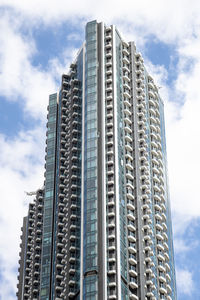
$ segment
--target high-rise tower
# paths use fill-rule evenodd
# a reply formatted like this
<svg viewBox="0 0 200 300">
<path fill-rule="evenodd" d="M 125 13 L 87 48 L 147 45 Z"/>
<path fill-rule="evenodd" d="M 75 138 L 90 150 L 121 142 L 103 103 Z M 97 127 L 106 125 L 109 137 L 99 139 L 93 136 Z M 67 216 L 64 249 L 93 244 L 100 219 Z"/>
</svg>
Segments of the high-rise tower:
<svg viewBox="0 0 200 300">
<path fill-rule="evenodd" d="M 176 293 L 170 209 L 168 190 L 163 103 L 153 79 L 146 71 L 141 54 L 137 53 L 133 42 L 128 43 L 123 40 L 115 26 L 107 27 L 102 23 L 94 21 L 87 24 L 85 41 L 68 73 L 62 76 L 62 84 L 59 93 L 50 96 L 48 110 L 45 184 L 44 189 L 38 190 L 34 204 L 30 204 L 28 216 L 24 219 L 21 256 L 19 272 L 18 299 L 38 299 L 42 300 L 65 299 L 96 300 L 113 299 L 156 300 L 161 299 L 176 300 Z"/>
</svg>

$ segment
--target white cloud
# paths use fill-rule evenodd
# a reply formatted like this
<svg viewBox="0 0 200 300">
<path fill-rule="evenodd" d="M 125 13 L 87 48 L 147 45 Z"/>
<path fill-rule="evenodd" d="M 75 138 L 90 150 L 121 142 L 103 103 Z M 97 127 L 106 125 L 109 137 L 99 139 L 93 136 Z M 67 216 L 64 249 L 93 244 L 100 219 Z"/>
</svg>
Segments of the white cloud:
<svg viewBox="0 0 200 300">
<path fill-rule="evenodd" d="M 62 51 L 64 52 L 59 54 L 59 58 L 57 57 L 50 59 L 48 63 L 48 67 L 44 70 L 40 65 L 36 66 L 32 64 L 32 60 L 38 53 L 34 40 L 30 34 L 23 35 L 20 30 L 22 25 L 19 20 L 13 22 L 12 18 L 7 14 L 0 19 L 0 29 L 1 27 L 0 36 L 0 63 L 1 67 L 0 78 L 0 94 L 5 97 L 8 101 L 18 101 L 22 102 L 24 111 L 33 117 L 44 121 L 46 114 L 46 109 L 48 102 L 48 95 L 55 92 L 59 89 L 61 74 L 67 72 L 71 61 L 73 60 L 78 50 L 70 46 Z"/>
<path fill-rule="evenodd" d="M 0 33 L 0 63 L 1 67 L 0 80 L 0 94 L 11 101 L 16 101 L 18 100 L 23 101 L 24 110 L 33 116 L 33 117 L 42 118 L 46 115 L 46 108 L 48 100 L 48 94 L 55 92 L 57 88 L 52 74 L 44 71 L 39 68 L 32 65 L 31 60 L 37 50 L 33 39 L 27 35 L 23 36 L 19 31 L 18 24 L 12 21 L 10 17 L 6 16 L 1 18 L 0 23 L 1 30 Z"/>
<path fill-rule="evenodd" d="M 191 295 L 194 289 L 194 284 L 191 272 L 185 269 L 177 269 L 176 272 L 177 285 L 180 292 L 180 294 L 182 294 Z"/>
<path fill-rule="evenodd" d="M 27 213 L 27 208 L 28 204 L 31 199 L 26 196 L 24 192 L 25 190 L 30 191 L 35 190 L 42 186 L 43 182 L 43 170 L 42 166 L 44 165 L 44 142 L 45 138 L 44 131 L 37 127 L 35 130 L 19 133 L 19 135 L 13 140 L 6 139 L 4 135 L 0 135 L 0 147 L 1 151 L 0 162 L 0 180 L 1 184 L 0 189 L 1 200 L 0 211 L 0 222 L 1 226 L 0 237 L 0 290 L 0 299 L 13 299 L 12 295 L 16 290 L 16 268 L 18 268 L 20 228 L 22 225 L 23 218 Z"/>
<path fill-rule="evenodd" d="M 183 253 L 188 252 L 191 248 L 191 244 L 190 246 L 185 244 L 185 241 L 181 239 L 175 239 L 174 242 L 174 249 L 175 253 Z"/>
<path fill-rule="evenodd" d="M 175 238 L 174 241 L 174 250 L 177 255 L 183 254 L 182 255 L 185 257 L 189 252 L 193 250 L 199 246 L 199 242 L 196 238 L 196 236 L 191 237 L 189 240 L 185 238 Z M 196 232 L 195 233 L 196 235 Z"/>
<path fill-rule="evenodd" d="M 180 70 L 175 85 L 175 97 L 171 100 L 176 100 L 176 104 L 172 102 L 168 103 L 167 124 L 168 152 L 169 168 L 171 195 L 174 200 L 172 203 L 172 207 L 176 212 L 186 216 L 196 217 L 200 217 L 200 207 L 198 189 L 197 189 L 199 182 L 199 176 L 200 158 L 198 154 L 200 151 L 200 131 L 199 122 L 200 100 L 199 82 L 200 74 L 200 54 L 198 58 L 196 56 L 197 62 L 194 63 L 192 70 L 191 68 L 185 71 Z M 173 115 L 169 114 L 173 110 Z M 189 55 L 187 59 L 191 59 Z"/>
<path fill-rule="evenodd" d="M 32 0 L 28 1 L 23 0 L 14 2 L 11 0 L 1 0 L 1 5 L 7 7 L 13 8 L 19 13 L 33 22 L 44 22 L 45 24 L 52 25 L 52 21 L 58 23 L 62 22 L 62 20 L 69 20 L 75 24 L 79 24 L 87 19 L 97 19 L 105 21 L 108 23 L 116 23 L 121 24 L 120 29 L 124 25 L 126 29 L 124 32 L 133 34 L 135 29 L 144 36 L 153 33 L 162 40 L 168 42 L 172 41 L 175 42 L 181 41 L 183 37 L 191 36 L 196 27 L 199 26 L 199 18 L 200 4 L 198 0 L 193 0 L 191 6 L 191 1 L 187 0 L 169 0 L 165 2 L 158 0 L 152 0 L 151 2 L 144 0 L 139 1 L 125 0 L 118 1 L 117 5 L 115 0 L 96 2 L 94 6 L 93 1 L 89 0 L 83 1 L 67 2 L 64 0 L 57 1 L 53 0 L 45 0 L 41 1 L 37 0 Z"/>
<path fill-rule="evenodd" d="M 48 69 L 51 74 L 53 74 L 54 78 L 56 78 L 60 83 L 61 77 L 61 75 L 68 72 L 70 65 L 74 60 L 76 57 L 79 49 L 71 47 L 69 47 L 62 52 L 64 53 L 60 53 L 60 59 L 57 57 L 54 58 L 48 61 L 50 62 L 48 63 L 49 67 Z"/>
</svg>

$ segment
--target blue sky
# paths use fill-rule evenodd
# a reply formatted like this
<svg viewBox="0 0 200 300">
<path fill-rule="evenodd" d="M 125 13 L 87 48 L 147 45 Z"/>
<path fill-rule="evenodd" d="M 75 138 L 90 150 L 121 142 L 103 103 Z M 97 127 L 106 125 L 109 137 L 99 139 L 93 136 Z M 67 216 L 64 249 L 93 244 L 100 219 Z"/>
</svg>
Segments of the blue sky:
<svg viewBox="0 0 200 300">
<path fill-rule="evenodd" d="M 160 87 L 160 92 L 165 104 L 165 111 L 170 189 L 173 223 L 178 300 L 200 300 L 199 284 L 200 278 L 199 264 L 200 240 L 199 236 L 200 222 L 199 170 L 200 166 L 200 128 L 199 124 L 200 100 L 199 80 L 200 76 L 200 3 L 196 0 L 169 0 L 165 2 L 158 0 L 152 0 L 150 6 L 147 0 L 118 1 L 118 6 L 114 0 L 108 1 L 103 0 L 94 6 L 92 1 L 76 1 L 72 3 L 62 0 L 58 1 L 20 0 L 15 3 L 11 0 L 0 0 L 0 147 L 1 151 L 0 160 L 0 193 L 2 201 L 0 211 L 0 299 L 15 300 L 18 260 L 20 228 L 31 197 L 27 199 L 24 191 L 32 191 L 43 185 L 46 110 L 48 95 L 58 90 L 62 73 L 67 72 L 69 64 L 73 59 L 84 38 L 84 26 L 86 22 L 95 19 L 103 21 L 108 25 L 115 24 L 124 38 L 129 41 L 134 39 L 138 51 L 142 53 L 148 70 L 153 76 Z"/>
</svg>

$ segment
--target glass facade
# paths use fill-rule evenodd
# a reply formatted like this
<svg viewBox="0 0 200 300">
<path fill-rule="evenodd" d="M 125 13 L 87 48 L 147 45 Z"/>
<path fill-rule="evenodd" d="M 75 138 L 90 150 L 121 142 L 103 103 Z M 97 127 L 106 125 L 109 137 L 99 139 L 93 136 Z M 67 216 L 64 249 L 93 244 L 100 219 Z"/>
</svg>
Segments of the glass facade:
<svg viewBox="0 0 200 300">
<path fill-rule="evenodd" d="M 86 29 L 86 43 L 85 90 L 85 122 L 84 126 L 85 130 L 84 153 L 84 232 L 83 263 L 83 271 L 85 275 L 89 272 L 93 271 L 97 271 L 98 266 L 97 255 L 98 257 L 97 248 L 98 239 L 97 230 L 97 172 L 97 113 L 97 22 L 92 22 L 87 24 Z M 97 291 L 97 275 L 95 275 L 84 278 L 83 289 L 83 299 L 92 300 L 96 299 Z M 92 289 L 91 286 L 91 281 L 92 283 Z"/>
<path fill-rule="evenodd" d="M 55 181 L 55 161 L 56 141 L 57 119 L 57 94 L 52 94 L 54 95 L 50 95 L 49 102 L 48 124 L 47 139 L 47 147 L 46 170 L 46 181 L 45 185 L 44 206 L 43 236 L 42 253 L 41 281 L 41 287 L 40 294 L 41 300 L 48 300 L 50 292 L 50 283 L 52 272 L 51 266 L 52 254 L 52 233 L 54 213 L 54 199 L 55 195 L 54 191 Z"/>
</svg>

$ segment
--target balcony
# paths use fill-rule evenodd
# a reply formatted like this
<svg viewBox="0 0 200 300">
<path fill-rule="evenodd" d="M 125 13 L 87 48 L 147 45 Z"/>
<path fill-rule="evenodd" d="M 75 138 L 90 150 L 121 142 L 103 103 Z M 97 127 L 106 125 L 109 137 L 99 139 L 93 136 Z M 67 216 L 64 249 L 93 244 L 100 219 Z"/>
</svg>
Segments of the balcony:
<svg viewBox="0 0 200 300">
<path fill-rule="evenodd" d="M 134 221 L 135 219 L 134 212 L 133 214 L 132 210 L 128 210 L 127 213 L 127 218 L 130 220 Z"/>
<path fill-rule="evenodd" d="M 108 49 L 112 47 L 112 43 L 111 42 L 108 42 L 105 44 L 105 48 Z"/>
<path fill-rule="evenodd" d="M 112 51 L 106 51 L 105 54 L 106 58 L 111 58 L 112 56 Z"/>
<path fill-rule="evenodd" d="M 131 294 L 129 295 L 130 299 L 137 300 L 139 300 L 138 296 L 134 294 Z"/>
<path fill-rule="evenodd" d="M 165 240 L 167 241 L 168 239 L 168 234 L 167 236 L 166 232 L 162 232 L 162 234 Z"/>
<path fill-rule="evenodd" d="M 145 233 L 144 238 L 144 240 L 150 240 L 151 238 L 150 234 L 149 233 Z"/>
<path fill-rule="evenodd" d="M 108 239 L 115 239 L 115 232 L 110 232 L 112 233 L 108 233 Z"/>
<path fill-rule="evenodd" d="M 168 262 L 169 260 L 169 256 L 167 252 L 165 252 L 164 254 L 165 256 L 165 258 Z"/>
<path fill-rule="evenodd" d="M 110 69 L 106 69 L 106 75 L 111 75 L 112 73 L 112 68 L 108 68 Z"/>
<path fill-rule="evenodd" d="M 130 62 L 127 56 L 123 55 L 122 60 L 124 63 L 128 65 Z"/>
<path fill-rule="evenodd" d="M 166 270 L 169 271 L 170 271 L 170 267 L 168 263 L 165 263 Z"/>
<path fill-rule="evenodd" d="M 164 266 L 164 263 L 160 264 L 162 263 L 158 264 L 158 267 L 159 271 L 164 272 L 166 272 L 166 270 Z"/>
<path fill-rule="evenodd" d="M 163 253 L 159 253 L 157 256 L 158 259 L 163 261 L 164 262 L 165 261 L 165 257 L 161 254 Z"/>
<path fill-rule="evenodd" d="M 115 226 L 115 222 L 114 221 L 110 221 L 108 224 L 109 229 L 110 228 L 114 228 Z"/>
<path fill-rule="evenodd" d="M 136 229 L 134 223 L 132 221 L 128 221 L 127 228 L 132 231 L 136 231 Z"/>
<path fill-rule="evenodd" d="M 69 249 L 70 252 L 75 252 L 76 250 L 76 246 L 75 245 L 71 245 Z"/>
<path fill-rule="evenodd" d="M 108 188 L 108 190 L 107 194 L 110 196 L 114 195 L 114 188 Z"/>
<path fill-rule="evenodd" d="M 116 262 L 116 259 L 114 254 L 110 255 L 109 254 L 108 261 L 109 263 L 113 263 Z"/>
<path fill-rule="evenodd" d="M 163 287 L 160 287 L 159 291 L 164 294 L 166 295 L 167 294 L 167 290 Z"/>
<path fill-rule="evenodd" d="M 114 281 L 110 282 L 109 283 L 109 287 L 115 287 L 116 286 L 116 282 Z"/>
<path fill-rule="evenodd" d="M 134 233 L 130 231 L 128 233 L 128 240 L 131 242 L 136 242 L 136 240 L 135 233 Z"/>
<path fill-rule="evenodd" d="M 131 155 L 133 155 L 131 151 L 126 150 L 125 155 L 125 159 L 126 157 L 127 161 L 133 161 L 133 156 Z"/>
<path fill-rule="evenodd" d="M 166 274 L 166 280 L 167 278 L 168 282 L 171 282 L 171 278 L 169 274 L 167 272 Z"/>
<path fill-rule="evenodd" d="M 123 70 L 124 71 L 129 73 L 130 71 L 127 65 L 124 64 L 122 68 Z"/>
<path fill-rule="evenodd" d="M 129 54 L 128 49 L 124 47 L 123 46 L 122 53 L 128 56 Z"/>
<path fill-rule="evenodd" d="M 77 218 L 77 215 L 75 214 L 71 214 L 70 219 L 73 220 Z"/>
<path fill-rule="evenodd" d="M 109 251 L 113 251 L 117 248 L 115 248 L 115 243 L 111 244 L 109 244 L 108 249 Z"/>
<path fill-rule="evenodd" d="M 162 221 L 162 216 L 158 213 L 156 213 L 155 216 L 156 219 L 160 221 Z"/>
<path fill-rule="evenodd" d="M 155 118 L 153 117 L 155 116 L 150 115 L 150 121 L 152 121 L 155 125 L 157 123 Z"/>
<path fill-rule="evenodd" d="M 135 254 L 137 252 L 135 247 L 136 247 L 134 243 L 130 242 L 129 241 L 128 251 L 133 254 Z"/>
<path fill-rule="evenodd" d="M 115 215 L 115 211 L 113 209 L 112 211 L 108 211 L 108 217 L 114 217 Z"/>
<path fill-rule="evenodd" d="M 156 107 L 156 105 L 153 97 L 151 98 L 150 96 L 149 103 L 149 104 L 153 106 L 154 107 Z"/>
<path fill-rule="evenodd" d="M 113 90 L 112 85 L 110 85 L 106 87 L 106 92 L 112 92 L 112 88 Z"/>
<path fill-rule="evenodd" d="M 157 203 L 155 205 L 154 203 L 154 208 L 157 210 L 162 211 L 162 210 L 161 206 Z"/>
<path fill-rule="evenodd" d="M 165 213 L 163 211 L 162 216 L 165 221 L 165 223 L 167 219 Z"/>
<path fill-rule="evenodd" d="M 155 226 L 157 227 L 155 228 L 162 231 L 163 229 L 162 225 L 161 224 L 156 222 Z"/>
<path fill-rule="evenodd" d="M 130 83 L 130 79 L 128 75 L 128 73 L 125 73 L 123 76 L 123 80 L 126 82 Z"/>
<path fill-rule="evenodd" d="M 133 170 L 133 166 L 131 161 L 129 160 L 127 160 L 126 163 L 126 168 L 130 170 Z"/>
<path fill-rule="evenodd" d="M 160 125 L 160 121 L 159 117 L 156 117 L 156 121 L 158 125 Z"/>
<path fill-rule="evenodd" d="M 161 241 L 158 241 L 160 242 L 156 244 L 158 245 L 156 245 L 158 250 L 164 251 L 164 248 Z"/>
<path fill-rule="evenodd" d="M 130 254 L 129 257 L 129 263 L 132 265 L 137 265 L 136 257 L 134 255 Z"/>
<path fill-rule="evenodd" d="M 165 250 L 169 251 L 169 247 L 167 243 L 165 242 L 164 241 L 163 245 L 165 249 Z"/>
<path fill-rule="evenodd" d="M 73 223 L 70 225 L 70 230 L 75 230 L 77 227 L 77 225 Z"/>
<path fill-rule="evenodd" d="M 132 129 L 130 125 L 127 124 L 126 123 L 124 128 L 126 132 L 127 133 L 131 134 L 132 133 Z"/>
<path fill-rule="evenodd" d="M 137 282 L 135 278 L 131 277 L 130 280 L 129 284 L 131 288 L 135 289 L 138 288 Z"/>
<path fill-rule="evenodd" d="M 70 237 L 70 241 L 75 241 L 76 240 L 76 236 L 73 234 L 71 234 Z"/>
<path fill-rule="evenodd" d="M 112 268 L 108 270 L 108 274 L 111 275 L 117 274 L 116 273 L 116 269 Z"/>
<path fill-rule="evenodd" d="M 132 142 L 132 135 L 131 135 L 127 132 L 125 132 L 125 141 Z"/>
<path fill-rule="evenodd" d="M 135 210 L 135 206 L 133 201 L 129 199 L 127 201 L 127 208 L 131 210 Z"/>
<path fill-rule="evenodd" d="M 69 274 L 71 274 L 71 275 L 75 274 L 75 268 L 70 268 L 69 270 Z"/>
<path fill-rule="evenodd" d="M 63 276 L 59 274 L 56 274 L 56 279 L 58 280 L 62 280 L 63 278 Z"/>
<path fill-rule="evenodd" d="M 75 293 L 70 291 L 68 294 L 68 296 L 69 298 L 73 298 L 75 295 Z"/>
<path fill-rule="evenodd" d="M 142 217 L 143 221 L 145 219 L 150 219 L 150 217 L 148 213 L 145 213 Z M 149 222 L 149 221 L 148 220 L 148 222 Z"/>
<path fill-rule="evenodd" d="M 78 207 L 76 202 L 74 201 L 72 202 L 71 203 L 70 208 L 72 209 L 76 209 Z"/>
<path fill-rule="evenodd" d="M 129 274 L 134 277 L 138 277 L 137 276 L 136 268 L 132 268 L 130 269 L 129 270 Z M 131 265 L 130 267 L 135 267 Z"/>
<path fill-rule="evenodd" d="M 113 295 L 109 295 L 109 299 L 117 299 L 117 297 L 114 293 Z"/>
<path fill-rule="evenodd" d="M 109 199 L 107 205 L 110 206 L 114 206 L 115 204 L 114 198 L 113 197 L 110 201 Z"/>
<path fill-rule="evenodd" d="M 108 129 L 113 127 L 113 119 L 108 119 L 107 123 L 106 123 L 108 130 L 110 130 Z"/>
<path fill-rule="evenodd" d="M 108 175 L 113 175 L 114 173 L 114 167 L 108 167 L 107 172 Z M 108 150 L 111 151 L 113 154 L 113 149 L 109 150 L 111 149 Z"/>
<path fill-rule="evenodd" d="M 114 148 L 112 147 L 108 147 L 107 150 L 107 155 L 114 155 Z M 113 174 L 114 172 L 114 168 L 109 168 L 113 170 Z"/>
<path fill-rule="evenodd" d="M 108 128 L 106 132 L 108 137 L 113 136 L 113 129 L 109 128 Z"/>
<path fill-rule="evenodd" d="M 125 105 L 124 112 L 125 114 L 129 116 L 133 115 L 132 114 L 132 113 L 127 105 L 126 107 Z"/>
<path fill-rule="evenodd" d="M 108 138 L 107 141 L 107 145 L 109 146 L 113 146 L 113 138 Z"/>
<path fill-rule="evenodd" d="M 57 258 L 63 258 L 64 255 L 61 253 L 57 253 L 56 257 L 57 255 Z"/>
<path fill-rule="evenodd" d="M 125 144 L 125 149 L 129 151 L 133 151 L 132 144 L 132 143 L 126 141 Z"/>
<path fill-rule="evenodd" d="M 58 264 L 57 262 L 56 267 L 58 270 L 59 270 L 63 268 L 63 265 L 62 264 Z M 38 272 L 38 274 L 39 274 L 39 273 Z"/>
<path fill-rule="evenodd" d="M 75 281 L 74 280 L 70 280 L 69 283 L 70 286 L 74 286 L 75 285 Z"/>
</svg>

